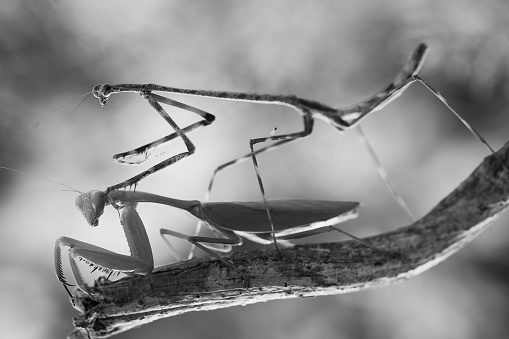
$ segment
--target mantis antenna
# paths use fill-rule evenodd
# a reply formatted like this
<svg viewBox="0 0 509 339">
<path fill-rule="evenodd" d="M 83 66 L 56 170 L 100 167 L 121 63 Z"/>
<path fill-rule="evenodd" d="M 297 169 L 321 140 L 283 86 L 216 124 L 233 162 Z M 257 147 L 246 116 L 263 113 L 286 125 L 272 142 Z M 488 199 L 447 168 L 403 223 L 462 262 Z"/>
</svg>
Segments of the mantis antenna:
<svg viewBox="0 0 509 339">
<path fill-rule="evenodd" d="M 23 129 L 19 132 L 18 131 L 18 135 L 22 134 L 24 132 L 37 124 L 57 111 L 71 103 L 83 97 L 83 98 L 79 103 L 73 110 L 71 114 L 75 112 L 81 105 L 89 96 L 93 92 L 89 92 L 84 94 L 83 94 L 78 97 L 71 100 L 58 107 L 50 112 L 47 113 L 40 118 L 36 121 Z"/>
<path fill-rule="evenodd" d="M 8 167 L 0 166 L 0 169 L 2 169 L 18 173 L 35 177 L 51 182 L 56 184 L 70 189 L 71 191 L 76 192 L 82 194 L 83 192 L 77 190 L 72 187 L 62 183 L 45 177 L 35 174 L 10 168 Z"/>
</svg>

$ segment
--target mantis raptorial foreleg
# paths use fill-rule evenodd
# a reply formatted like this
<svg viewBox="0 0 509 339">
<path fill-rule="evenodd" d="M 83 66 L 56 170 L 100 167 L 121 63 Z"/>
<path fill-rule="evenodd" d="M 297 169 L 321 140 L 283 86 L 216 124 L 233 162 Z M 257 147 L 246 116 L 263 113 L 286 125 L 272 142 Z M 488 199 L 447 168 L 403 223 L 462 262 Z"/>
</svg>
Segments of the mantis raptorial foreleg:
<svg viewBox="0 0 509 339">
<path fill-rule="evenodd" d="M 72 271 L 79 288 L 90 294 L 89 288 L 78 266 L 78 261 L 84 261 L 89 265 L 94 267 L 93 271 L 98 270 L 110 274 L 116 272 L 132 275 L 139 274 L 144 275 L 152 272 L 154 265 L 152 250 L 144 225 L 136 209 L 136 203 L 123 201 L 123 206 L 119 209 L 120 221 L 127 239 L 130 252 L 130 256 L 116 253 L 100 247 L 67 237 L 60 237 L 55 244 L 55 265 L 57 277 L 67 290 L 67 286 L 73 286 L 66 281 L 62 268 L 61 255 L 62 248 L 69 247 L 68 256 Z M 105 195 L 98 191 L 94 191 L 79 196 L 76 200 L 77 207 L 81 210 L 91 225 L 98 226 L 98 219 L 101 214 L 106 202 Z M 89 204 L 93 200 L 97 201 L 97 205 Z"/>
<path fill-rule="evenodd" d="M 160 105 L 158 101 L 175 105 L 175 101 L 150 93 L 150 91 L 139 91 L 140 95 L 157 111 L 176 132 L 177 136 L 183 140 L 187 148 L 187 152 L 180 153 L 169 158 L 133 177 L 125 181 L 107 188 L 106 192 L 127 187 L 134 186 L 142 179 L 159 170 L 177 162 L 182 159 L 194 153 L 196 148 L 187 136 Z M 209 124 L 214 120 L 214 116 L 200 110 L 195 109 L 192 111 L 206 117 L 208 119 L 199 123 L 188 126 L 187 129 L 192 130 L 200 126 Z M 127 156 L 137 154 L 136 150 L 127 153 Z M 166 138 L 172 138 L 171 135 Z M 191 107 L 186 105 L 185 105 L 187 107 Z"/>
</svg>

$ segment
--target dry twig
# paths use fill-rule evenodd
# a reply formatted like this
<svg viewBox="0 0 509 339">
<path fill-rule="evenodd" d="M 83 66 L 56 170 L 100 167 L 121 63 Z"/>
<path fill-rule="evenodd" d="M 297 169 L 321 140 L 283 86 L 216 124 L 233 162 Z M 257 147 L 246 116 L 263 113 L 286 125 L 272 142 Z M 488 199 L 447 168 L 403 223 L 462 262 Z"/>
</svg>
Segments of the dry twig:
<svg viewBox="0 0 509 339">
<path fill-rule="evenodd" d="M 509 166 L 509 142 L 494 156 L 488 156 L 470 176 L 423 218 L 409 226 L 364 239 L 373 245 L 388 252 L 376 253 L 352 241 L 303 245 L 281 251 L 281 258 L 273 249 L 231 253 L 229 259 L 250 278 L 250 288 L 244 288 L 244 282 L 239 274 L 214 258 L 199 258 L 159 268 L 151 275 L 126 278 L 113 283 L 100 281 L 94 288 L 94 300 L 77 290 L 75 297 L 84 313 L 74 318 L 75 329 L 69 336 L 74 337 L 82 334 L 91 338 L 104 338 L 159 319 L 193 311 L 209 310 L 279 299 L 348 293 L 391 285 L 419 274 L 434 266 L 462 248 L 488 227 L 508 207 L 509 193 L 509 172 L 505 166 Z"/>
</svg>

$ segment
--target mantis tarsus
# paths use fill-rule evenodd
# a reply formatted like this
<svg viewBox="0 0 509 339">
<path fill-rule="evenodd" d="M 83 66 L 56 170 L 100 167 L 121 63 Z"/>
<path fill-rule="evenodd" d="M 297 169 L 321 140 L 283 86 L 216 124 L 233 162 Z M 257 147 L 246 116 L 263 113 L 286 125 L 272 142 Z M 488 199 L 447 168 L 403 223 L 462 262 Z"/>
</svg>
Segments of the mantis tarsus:
<svg viewBox="0 0 509 339">
<path fill-rule="evenodd" d="M 110 274 L 114 271 L 132 275 L 145 275 L 151 273 L 154 267 L 153 255 L 148 237 L 142 221 L 136 209 L 136 205 L 141 202 L 158 203 L 184 210 L 206 223 L 218 238 L 191 236 L 163 228 L 159 231 L 174 256 L 181 259 L 164 235 L 169 235 L 187 240 L 232 268 L 238 271 L 248 287 L 249 278 L 240 270 L 213 251 L 226 252 L 230 251 L 232 246 L 242 245 L 242 237 L 261 244 L 270 244 L 274 235 L 279 240 L 287 240 L 301 238 L 320 233 L 335 231 L 350 237 L 373 250 L 378 250 L 364 241 L 332 225 L 357 217 L 357 210 L 360 204 L 356 202 L 324 201 L 316 200 L 289 200 L 267 201 L 276 228 L 273 232 L 269 231 L 265 206 L 263 202 L 219 202 L 205 203 L 195 200 L 181 200 L 143 192 L 123 191 L 114 190 L 109 192 L 93 191 L 81 194 L 76 200 L 76 205 L 91 226 L 97 226 L 106 205 L 119 203 L 123 207 L 118 207 L 121 223 L 125 233 L 131 254 L 130 256 L 119 254 L 97 246 L 66 237 L 59 238 L 55 244 L 55 266 L 58 279 L 63 283 L 64 287 L 73 286 L 66 281 L 62 268 L 61 253 L 63 247 L 70 247 L 69 258 L 74 277 L 79 288 L 90 294 L 90 290 L 78 266 L 78 260 L 84 260 L 87 264 Z"/>
</svg>

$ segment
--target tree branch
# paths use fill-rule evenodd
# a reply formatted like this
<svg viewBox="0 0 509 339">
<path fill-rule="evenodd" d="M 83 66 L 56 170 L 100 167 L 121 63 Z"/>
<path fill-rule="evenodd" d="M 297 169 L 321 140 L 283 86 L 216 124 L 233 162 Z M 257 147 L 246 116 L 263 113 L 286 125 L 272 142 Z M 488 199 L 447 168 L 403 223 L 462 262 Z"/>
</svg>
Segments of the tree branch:
<svg viewBox="0 0 509 339">
<path fill-rule="evenodd" d="M 75 298 L 83 313 L 73 319 L 76 328 L 68 337 L 87 335 L 91 338 L 105 338 L 152 321 L 193 311 L 211 310 L 278 299 L 342 294 L 391 285 L 417 275 L 434 266 L 462 248 L 482 232 L 508 207 L 509 193 L 508 177 L 509 141 L 496 155 L 487 157 L 472 174 L 423 218 L 409 226 L 364 239 L 383 251 L 375 252 L 352 241 L 303 245 L 281 250 L 281 257 L 272 249 L 244 252 L 234 252 L 228 258 L 250 278 L 250 288 L 244 288 L 244 281 L 237 271 L 225 266 L 215 258 L 199 258 L 158 268 L 150 275 L 125 278 L 115 282 L 99 281 L 93 289 L 93 299 L 79 290 L 75 290 Z"/>
</svg>

